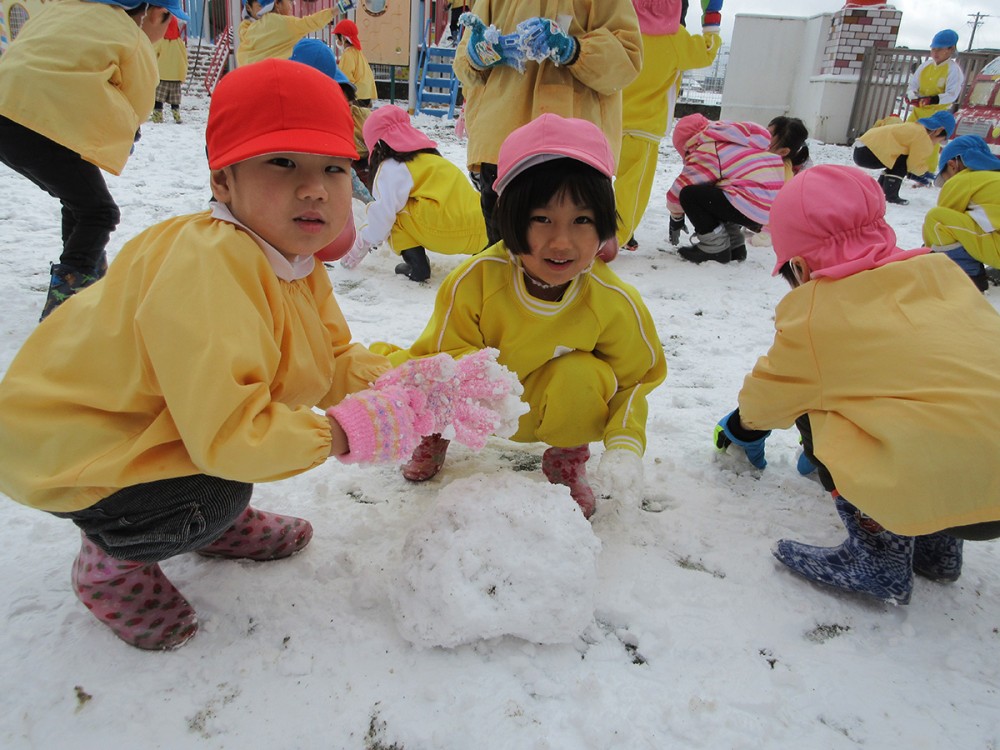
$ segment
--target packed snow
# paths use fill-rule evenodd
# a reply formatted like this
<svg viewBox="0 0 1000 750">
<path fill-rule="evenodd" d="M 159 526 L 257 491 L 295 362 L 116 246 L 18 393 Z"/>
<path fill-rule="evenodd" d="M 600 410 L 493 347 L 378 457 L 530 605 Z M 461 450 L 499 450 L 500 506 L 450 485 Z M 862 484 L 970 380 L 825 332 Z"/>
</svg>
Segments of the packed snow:
<svg viewBox="0 0 1000 750">
<path fill-rule="evenodd" d="M 798 435 L 776 431 L 767 442 L 767 470 L 755 471 L 738 451 L 718 456 L 710 443 L 715 423 L 733 408 L 743 377 L 773 338 L 773 307 L 788 287 L 770 274 L 773 255 L 768 247 L 750 247 L 746 263 L 697 266 L 684 262 L 668 244 L 664 195 L 680 165 L 667 140 L 663 143 L 652 203 L 637 234 L 640 248 L 613 261 L 616 272 L 639 289 L 655 319 L 670 368 L 666 382 L 651 395 L 643 501 L 600 500 L 592 525 L 583 521 L 564 488 L 546 484 L 539 467 L 543 446 L 492 438 L 479 453 L 453 443 L 443 471 L 427 484 L 409 484 L 394 467 L 345 466 L 333 460 L 299 477 L 255 488 L 255 506 L 309 518 L 317 534 L 302 554 L 274 563 L 242 563 L 185 555 L 164 562 L 163 569 L 199 612 L 200 632 L 173 653 L 147 653 L 127 646 L 90 615 L 71 593 L 68 576 L 80 539 L 71 523 L 6 500 L 0 534 L 3 555 L 0 660 L 5 709 L 0 716 L 0 746 L 7 749 L 234 748 L 409 750 L 562 750 L 624 748 L 1000 748 L 1000 687 L 995 656 L 1000 645 L 1000 546 L 993 542 L 967 544 L 964 574 L 954 585 L 917 579 L 910 606 L 890 606 L 826 590 L 795 577 L 774 560 L 769 549 L 779 537 L 835 545 L 844 535 L 832 503 L 816 481 L 797 474 Z M 112 259 L 126 240 L 159 219 L 204 209 L 209 195 L 203 138 L 208 99 L 188 94 L 182 124 L 147 124 L 123 176 L 108 180 L 124 217 L 108 248 Z M 0 167 L 1 372 L 37 323 L 60 240 L 58 203 L 12 171 Z M 462 258 L 433 255 L 431 282 L 418 285 L 394 274 L 395 256 L 382 247 L 354 271 L 328 269 L 356 340 L 410 344 L 430 315 L 436 288 Z M 909 206 L 889 206 L 888 217 L 903 247 L 919 246 L 921 221 L 937 190 L 906 187 Z M 464 146 L 448 121 L 421 114 L 414 122 L 438 142 L 443 154 L 464 168 Z M 850 148 L 812 143 L 814 161 L 850 164 Z M 594 443 L 593 473 L 603 449 Z"/>
</svg>

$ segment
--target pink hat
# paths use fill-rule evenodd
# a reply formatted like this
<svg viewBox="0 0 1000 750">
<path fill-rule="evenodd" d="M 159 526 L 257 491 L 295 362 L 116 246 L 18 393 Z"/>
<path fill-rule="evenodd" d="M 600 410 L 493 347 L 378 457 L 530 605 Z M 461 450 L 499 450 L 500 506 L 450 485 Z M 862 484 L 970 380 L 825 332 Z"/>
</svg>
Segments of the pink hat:
<svg viewBox="0 0 1000 750">
<path fill-rule="evenodd" d="M 379 140 L 383 141 L 392 149 L 401 153 L 430 148 L 437 148 L 437 144 L 418 129 L 412 126 L 408 113 L 400 107 L 393 105 L 385 105 L 374 110 L 364 123 L 362 132 L 364 141 L 370 154 Z"/>
<path fill-rule="evenodd" d="M 345 36 L 358 51 L 362 51 L 362 46 L 359 37 L 359 29 L 355 22 L 348 19 L 337 22 L 333 29 L 333 33 L 337 35 Z"/>
<path fill-rule="evenodd" d="M 241 66 L 224 76 L 215 89 L 211 98 L 206 133 L 206 143 L 210 169 L 216 170 L 253 157 L 280 152 L 304 153 L 358 159 L 354 141 L 354 127 L 349 105 L 339 85 L 323 73 L 304 64 L 278 59 L 267 59 L 249 65 Z"/>
<path fill-rule="evenodd" d="M 498 195 L 519 174 L 530 167 L 549 160 L 567 157 L 585 163 L 610 178 L 614 175 L 615 163 L 608 141 L 602 130 L 590 121 L 573 118 L 564 118 L 556 114 L 546 113 L 510 133 L 501 145 L 498 160 L 498 175 L 493 187 Z"/>
<path fill-rule="evenodd" d="M 929 252 L 928 247 L 907 251 L 897 247 L 895 233 L 885 220 L 885 201 L 882 189 L 868 174 L 857 168 L 837 165 L 818 165 L 802 171 L 781 189 L 771 207 L 769 225 L 777 261 L 773 271 L 775 276 L 783 264 L 795 256 L 801 256 L 809 266 L 812 277 L 841 278 L 893 262 Z"/>
<path fill-rule="evenodd" d="M 683 117 L 676 121 L 672 133 L 672 141 L 675 148 L 682 157 L 687 153 L 686 144 L 696 135 L 707 128 L 711 123 L 706 117 L 699 113 L 695 113 Z"/>
</svg>

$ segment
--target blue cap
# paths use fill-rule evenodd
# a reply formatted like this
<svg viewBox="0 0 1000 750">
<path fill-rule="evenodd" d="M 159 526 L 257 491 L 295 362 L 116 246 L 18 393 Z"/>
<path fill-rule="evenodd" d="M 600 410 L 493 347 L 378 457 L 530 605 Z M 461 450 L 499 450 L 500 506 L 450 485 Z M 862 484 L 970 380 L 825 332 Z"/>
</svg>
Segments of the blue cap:
<svg viewBox="0 0 1000 750">
<path fill-rule="evenodd" d="M 181 0 L 88 0 L 86 1 L 121 7 L 127 10 L 132 10 L 145 3 L 151 5 L 164 8 L 177 18 L 185 22 L 189 21 L 189 16 L 184 11 L 181 6 Z"/>
<path fill-rule="evenodd" d="M 943 172 L 948 161 L 959 156 L 967 168 L 974 171 L 1000 171 L 1000 158 L 992 153 L 988 144 L 983 138 L 977 135 L 964 135 L 956 138 L 945 145 L 941 150 L 939 162 L 939 172 Z"/>
<path fill-rule="evenodd" d="M 293 49 L 290 60 L 304 64 L 314 68 L 325 74 L 339 84 L 345 84 L 356 90 L 355 86 L 337 66 L 335 55 L 328 45 L 318 39 L 312 38 L 304 38 L 297 43 Z"/>
<path fill-rule="evenodd" d="M 929 117 L 918 119 L 917 122 L 928 130 L 936 130 L 940 128 L 944 128 L 947 138 L 951 138 L 956 128 L 956 122 L 953 115 L 948 110 L 943 110 L 935 113 Z"/>
<path fill-rule="evenodd" d="M 955 47 L 960 37 L 955 30 L 947 29 L 937 32 L 933 38 L 930 46 L 932 49 L 937 48 L 946 48 Z"/>
</svg>

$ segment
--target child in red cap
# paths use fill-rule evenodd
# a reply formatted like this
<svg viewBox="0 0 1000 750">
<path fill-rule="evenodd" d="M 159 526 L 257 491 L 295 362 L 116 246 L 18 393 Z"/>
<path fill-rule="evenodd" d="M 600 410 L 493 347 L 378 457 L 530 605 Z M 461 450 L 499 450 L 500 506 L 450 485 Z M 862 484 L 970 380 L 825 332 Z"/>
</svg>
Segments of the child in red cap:
<svg viewBox="0 0 1000 750">
<path fill-rule="evenodd" d="M 350 161 L 354 155 L 352 117 L 337 84 L 319 71 L 293 61 L 269 60 L 233 70 L 220 83 L 211 100 L 206 137 L 214 204 L 212 210 L 166 220 L 126 243 L 102 283 L 75 295 L 30 336 L 0 383 L 0 490 L 17 501 L 71 520 L 83 531 L 83 547 L 73 567 L 72 586 L 79 599 L 122 640 L 143 649 L 169 649 L 183 644 L 198 628 L 194 609 L 161 572 L 158 562 L 189 550 L 216 557 L 274 561 L 303 549 L 313 534 L 308 521 L 249 508 L 254 482 L 272 481 L 310 470 L 334 455 L 344 462 L 392 462 L 407 459 L 423 435 L 455 428 L 469 445 L 497 429 L 496 404 L 510 392 L 490 354 L 460 371 L 449 357 L 427 362 L 425 369 L 397 368 L 355 342 L 333 295 L 326 269 L 312 255 L 327 248 L 347 223 L 351 204 Z M 478 410 L 471 419 L 454 408 L 457 397 Z"/>
<path fill-rule="evenodd" d="M 962 540 L 1000 537 L 1000 480 L 995 459 L 1000 449 L 1000 317 L 952 260 L 926 249 L 902 250 L 885 218 L 885 199 L 877 183 L 857 168 L 819 164 L 795 176 L 778 194 L 770 212 L 776 269 L 794 287 L 775 309 L 775 340 L 747 376 L 739 395 L 739 407 L 721 420 L 716 429 L 716 448 L 738 445 L 757 468 L 766 467 L 764 443 L 771 429 L 799 425 L 806 457 L 818 467 L 821 483 L 832 495 L 849 537 L 840 546 L 825 548 L 782 539 L 772 551 L 781 563 L 809 580 L 897 604 L 909 603 L 915 573 L 933 580 L 955 581 L 962 571 Z"/>
<path fill-rule="evenodd" d="M 359 29 L 354 21 L 346 19 L 336 24 L 333 29 L 338 45 L 340 69 L 355 86 L 358 106 L 371 108 L 373 99 L 377 98 L 377 93 L 373 71 L 367 59 L 362 50 L 362 46 L 359 36 Z"/>
<path fill-rule="evenodd" d="M 665 379 L 666 363 L 652 318 L 636 290 L 618 278 L 598 256 L 602 245 L 615 242 L 616 217 L 612 179 L 615 161 L 602 129 L 587 121 L 546 114 L 515 130 L 501 146 L 495 190 L 499 195 L 497 215 L 502 241 L 458 266 L 441 284 L 431 319 L 421 335 L 406 351 L 380 344 L 394 364 L 443 352 L 460 359 L 489 346 L 500 350 L 499 360 L 517 374 L 531 412 L 522 417 L 513 441 L 547 443 L 541 469 L 550 482 L 566 485 L 587 518 L 595 512 L 595 497 L 585 475 L 590 441 L 604 440 L 605 449 L 600 468 L 602 489 L 608 494 L 637 502 L 642 489 L 642 458 L 646 443 L 647 394 Z M 441 469 L 448 443 L 440 434 L 425 438 L 402 474 L 412 481 L 428 480 Z"/>
<path fill-rule="evenodd" d="M 348 268 L 355 268 L 374 247 L 388 239 L 391 249 L 404 260 L 396 266 L 395 272 L 419 283 L 430 278 L 430 266 L 426 253 L 426 249 L 445 254 L 471 254 L 483 250 L 488 244 L 485 223 L 479 206 L 479 196 L 464 172 L 439 154 L 436 143 L 412 125 L 406 111 L 394 105 L 385 105 L 376 110 L 364 123 L 363 134 L 369 154 L 370 171 L 374 176 L 372 190 L 375 200 L 366 207 L 367 222 L 361 227 L 353 248 L 342 262 Z"/>
</svg>

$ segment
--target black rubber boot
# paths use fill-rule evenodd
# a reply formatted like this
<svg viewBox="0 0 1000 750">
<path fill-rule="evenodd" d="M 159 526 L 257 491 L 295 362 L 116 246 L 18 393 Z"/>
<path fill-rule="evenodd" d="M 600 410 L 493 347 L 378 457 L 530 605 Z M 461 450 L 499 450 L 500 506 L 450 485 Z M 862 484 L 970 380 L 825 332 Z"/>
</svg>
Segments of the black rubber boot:
<svg viewBox="0 0 1000 750">
<path fill-rule="evenodd" d="M 404 261 L 395 267 L 395 273 L 403 275 L 413 281 L 422 282 L 430 278 L 430 266 L 424 247 L 416 247 L 401 251 L 401 256 Z"/>
<path fill-rule="evenodd" d="M 910 202 L 899 197 L 899 191 L 902 184 L 903 178 L 892 174 L 884 173 L 880 176 L 878 181 L 882 188 L 885 196 L 886 202 L 898 205 L 906 205 Z"/>
<path fill-rule="evenodd" d="M 723 225 L 729 240 L 731 260 L 741 262 L 746 260 L 747 254 L 745 243 L 745 238 L 742 231 L 742 227 L 738 224 L 732 223 L 725 223 Z"/>
</svg>

